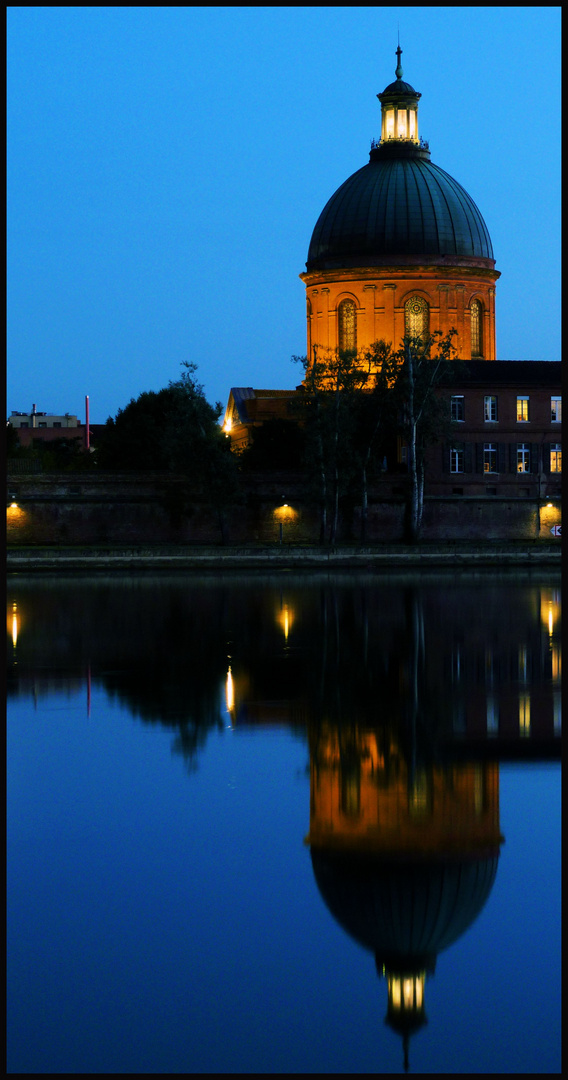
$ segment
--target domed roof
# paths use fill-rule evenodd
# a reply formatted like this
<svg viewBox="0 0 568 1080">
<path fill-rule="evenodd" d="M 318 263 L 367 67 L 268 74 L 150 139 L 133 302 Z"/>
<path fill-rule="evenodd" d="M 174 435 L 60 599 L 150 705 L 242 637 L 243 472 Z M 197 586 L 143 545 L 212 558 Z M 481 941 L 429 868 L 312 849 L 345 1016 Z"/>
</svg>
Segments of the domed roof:
<svg viewBox="0 0 568 1080">
<path fill-rule="evenodd" d="M 408 257 L 423 257 L 429 264 L 448 257 L 462 260 L 491 260 L 491 269 L 494 265 L 492 246 L 488 230 L 477 206 L 461 185 L 446 172 L 432 163 L 426 150 L 402 144 L 381 147 L 371 151 L 371 160 L 346 180 L 331 197 L 321 213 L 314 229 L 308 251 L 307 272 L 361 266 L 396 264 L 398 255 L 406 262 Z"/>
<path fill-rule="evenodd" d="M 318 888 L 329 910 L 345 931 L 363 946 L 375 953 L 377 961 L 393 967 L 425 963 L 432 966 L 438 952 L 455 942 L 468 928 L 480 913 L 490 893 L 497 872 L 498 852 L 471 859 L 432 860 L 384 863 L 311 848 L 313 870 Z"/>
<path fill-rule="evenodd" d="M 383 91 L 381 97 L 385 95 L 392 94 L 408 93 L 420 97 L 411 85 L 399 78 L 386 87 Z"/>
</svg>

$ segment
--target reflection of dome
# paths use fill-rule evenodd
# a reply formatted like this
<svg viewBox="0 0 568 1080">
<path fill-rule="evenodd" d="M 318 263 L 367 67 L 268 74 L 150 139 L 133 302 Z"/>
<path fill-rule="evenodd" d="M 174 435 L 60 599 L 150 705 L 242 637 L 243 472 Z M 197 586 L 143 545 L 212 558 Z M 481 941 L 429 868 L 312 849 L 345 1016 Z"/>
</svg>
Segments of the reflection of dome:
<svg viewBox="0 0 568 1080">
<path fill-rule="evenodd" d="M 395 971 L 422 966 L 432 970 L 437 953 L 455 942 L 468 928 L 480 913 L 490 893 L 496 875 L 498 853 L 476 859 L 464 858 L 416 861 L 377 861 L 312 849 L 311 856 L 316 882 L 327 907 L 346 932 L 362 945 L 375 953 L 377 964 Z"/>
</svg>

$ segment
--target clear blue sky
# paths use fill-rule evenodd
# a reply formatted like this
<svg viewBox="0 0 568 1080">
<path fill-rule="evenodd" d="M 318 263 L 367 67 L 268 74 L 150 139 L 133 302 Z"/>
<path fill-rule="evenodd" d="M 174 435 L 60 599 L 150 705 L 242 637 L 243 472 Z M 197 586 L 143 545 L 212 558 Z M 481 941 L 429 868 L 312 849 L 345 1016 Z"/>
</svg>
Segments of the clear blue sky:
<svg viewBox="0 0 568 1080">
<path fill-rule="evenodd" d="M 84 413 L 84 396 L 90 394 L 90 422 L 101 423 L 144 390 L 157 390 L 179 376 L 182 360 L 195 360 L 208 400 L 226 402 L 231 385 L 283 388 L 293 386 L 300 376 L 289 357 L 306 351 L 303 272 L 313 226 L 329 197 L 348 176 L 367 162 L 371 138 L 380 136 L 379 92 L 394 78 L 398 26 L 405 79 L 421 92 L 420 133 L 429 140 L 433 162 L 457 178 L 478 205 L 489 229 L 501 278 L 497 286 L 497 358 L 560 360 L 560 7 L 278 7 L 274 8 L 16 7 L 8 9 L 8 409 Z"/>
</svg>

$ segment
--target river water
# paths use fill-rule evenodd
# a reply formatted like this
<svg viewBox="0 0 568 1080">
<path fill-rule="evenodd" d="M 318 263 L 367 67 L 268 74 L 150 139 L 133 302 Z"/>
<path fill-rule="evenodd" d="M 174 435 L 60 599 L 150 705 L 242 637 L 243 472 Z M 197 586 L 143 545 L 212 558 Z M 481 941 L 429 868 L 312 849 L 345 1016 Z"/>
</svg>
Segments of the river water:
<svg viewBox="0 0 568 1080">
<path fill-rule="evenodd" d="M 250 574 L 11 575 L 8 580 L 8 1071 L 17 1073 L 362 1072 L 560 1072 L 560 582 L 554 570 L 522 573 Z"/>
</svg>

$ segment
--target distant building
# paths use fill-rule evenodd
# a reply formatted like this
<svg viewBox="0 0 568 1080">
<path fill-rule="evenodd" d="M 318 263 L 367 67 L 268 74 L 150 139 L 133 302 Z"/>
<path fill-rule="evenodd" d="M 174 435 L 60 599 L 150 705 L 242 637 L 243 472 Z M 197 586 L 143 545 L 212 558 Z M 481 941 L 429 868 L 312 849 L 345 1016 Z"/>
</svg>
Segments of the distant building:
<svg viewBox="0 0 568 1080">
<path fill-rule="evenodd" d="M 55 429 L 76 428 L 80 426 L 77 416 L 68 413 L 61 415 L 49 414 L 45 412 L 38 412 L 34 403 L 31 413 L 12 411 L 11 415 L 8 422 L 15 428 L 20 429 Z"/>
<path fill-rule="evenodd" d="M 87 446 L 87 429 L 86 424 L 82 423 L 74 413 L 54 414 L 37 410 L 33 403 L 31 412 L 27 413 L 13 410 L 6 423 L 17 430 L 19 442 L 22 447 L 27 447 L 59 439 L 80 439 L 83 446 Z M 105 425 L 97 425 L 89 424 L 90 441 L 99 430 L 103 429 Z"/>
</svg>

